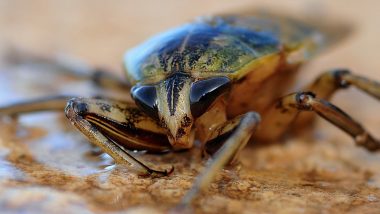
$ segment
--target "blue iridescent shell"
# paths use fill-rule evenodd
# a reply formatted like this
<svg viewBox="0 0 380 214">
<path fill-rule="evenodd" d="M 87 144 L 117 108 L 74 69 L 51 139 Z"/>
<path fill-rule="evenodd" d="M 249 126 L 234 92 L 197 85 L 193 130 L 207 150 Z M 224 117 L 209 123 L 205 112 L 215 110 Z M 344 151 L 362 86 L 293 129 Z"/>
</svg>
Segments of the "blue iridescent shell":
<svg viewBox="0 0 380 214">
<path fill-rule="evenodd" d="M 240 71 L 246 65 L 264 56 L 281 53 L 285 50 L 293 50 L 308 43 L 307 48 L 302 57 L 306 58 L 315 51 L 315 47 L 319 47 L 323 39 L 322 35 L 312 27 L 301 23 L 283 19 L 269 19 L 268 17 L 236 16 L 215 16 L 211 17 L 202 17 L 195 21 L 173 29 L 156 36 L 127 52 L 124 61 L 129 83 L 135 84 L 140 82 L 145 83 L 152 83 L 157 82 L 176 72 L 188 73 L 195 77 L 207 76 L 207 74 L 230 75 Z"/>
</svg>

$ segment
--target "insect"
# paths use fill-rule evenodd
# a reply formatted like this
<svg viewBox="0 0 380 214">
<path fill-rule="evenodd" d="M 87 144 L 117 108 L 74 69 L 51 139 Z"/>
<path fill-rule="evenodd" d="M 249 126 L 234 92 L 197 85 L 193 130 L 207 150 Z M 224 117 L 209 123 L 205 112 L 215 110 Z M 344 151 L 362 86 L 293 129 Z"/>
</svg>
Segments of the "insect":
<svg viewBox="0 0 380 214">
<path fill-rule="evenodd" d="M 357 122 L 339 108 L 327 101 L 337 90 L 347 88 L 351 85 L 379 99 L 380 95 L 380 84 L 353 73 L 346 69 L 335 69 L 322 73 L 315 81 L 294 93 L 284 94 L 292 85 L 292 81 L 303 63 L 330 42 L 331 31 L 286 18 L 266 16 L 225 15 L 204 17 L 156 36 L 126 53 L 124 63 L 127 77 L 125 81 L 114 76 L 108 72 L 91 69 L 87 72 L 78 72 L 74 67 L 61 62 L 56 62 L 78 77 L 92 79 L 98 86 L 118 90 L 133 98 L 134 103 L 104 98 L 70 98 L 58 96 L 12 104 L 0 108 L 0 115 L 15 115 L 37 111 L 54 110 L 65 110 L 66 116 L 90 141 L 112 157 L 116 163 L 134 165 L 143 175 L 164 176 L 171 174 L 172 169 L 163 171 L 151 169 L 134 157 L 128 150 L 145 150 L 151 152 L 160 152 L 184 150 L 192 148 L 196 140 L 201 142 L 203 153 L 210 158 L 204 171 L 196 180 L 194 185 L 181 202 L 185 205 L 191 203 L 194 197 L 212 181 L 218 171 L 226 164 L 235 160 L 240 150 L 252 139 L 256 141 L 274 141 L 280 138 L 292 125 L 299 112 L 312 111 L 352 136 L 356 144 L 372 151 L 380 150 L 380 142 L 376 140 Z M 306 122 L 312 118 L 305 118 Z"/>
</svg>

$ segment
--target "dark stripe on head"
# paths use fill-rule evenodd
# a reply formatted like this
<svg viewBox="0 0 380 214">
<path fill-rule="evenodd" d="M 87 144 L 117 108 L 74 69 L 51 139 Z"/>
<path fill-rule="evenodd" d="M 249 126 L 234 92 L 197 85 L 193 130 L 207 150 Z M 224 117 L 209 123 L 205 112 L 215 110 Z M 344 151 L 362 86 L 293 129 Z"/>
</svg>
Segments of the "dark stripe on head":
<svg viewBox="0 0 380 214">
<path fill-rule="evenodd" d="M 167 93 L 167 100 L 168 106 L 170 113 L 171 116 L 173 116 L 176 110 L 176 105 L 177 107 L 178 100 L 180 93 L 183 88 L 184 85 L 187 78 L 189 78 L 187 74 L 181 73 L 176 73 L 171 77 L 166 80 L 164 82 Z"/>
</svg>

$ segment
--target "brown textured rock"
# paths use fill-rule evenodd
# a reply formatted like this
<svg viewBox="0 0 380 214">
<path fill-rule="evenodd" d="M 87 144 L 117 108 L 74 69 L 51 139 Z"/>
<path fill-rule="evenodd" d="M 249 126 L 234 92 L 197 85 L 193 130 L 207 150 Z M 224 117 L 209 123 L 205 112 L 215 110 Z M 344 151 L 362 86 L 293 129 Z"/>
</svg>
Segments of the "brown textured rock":
<svg viewBox="0 0 380 214">
<path fill-rule="evenodd" d="M 175 154 L 151 155 L 137 154 L 140 159 L 158 168 L 164 169 L 174 165 L 176 169 L 172 176 L 161 178 L 141 178 L 128 169 L 121 167 L 104 167 L 112 165 L 112 160 L 107 156 L 99 155 L 62 115 L 51 113 L 22 116 L 19 121 L 0 121 L 0 210 L 12 213 L 26 212 L 31 213 L 138 213 L 162 213 L 175 205 L 190 186 L 194 178 L 204 166 L 198 150 Z M 370 153 L 353 145 L 352 141 L 338 130 L 324 122 L 318 121 L 315 133 L 296 138 L 277 144 L 257 147 L 249 146 L 242 152 L 240 164 L 223 170 L 207 192 L 194 203 L 194 212 L 204 213 L 378 213 L 380 209 L 380 154 Z M 117 2 L 103 6 L 99 1 L 77 1 L 47 2 L 39 0 L 32 3 L 17 1 L 0 1 L 0 46 L 0 51 L 4 51 L 4 45 L 11 43 L 44 54 L 63 51 L 85 59 L 94 65 L 104 65 L 117 69 L 124 49 L 131 47 L 150 35 L 190 19 L 198 15 L 245 6 L 258 7 L 257 3 L 249 1 L 220 2 L 216 1 L 167 2 L 166 6 L 154 1 L 147 4 Z M 260 4 L 268 8 L 279 6 L 282 10 L 315 12 L 342 17 L 357 25 L 357 32 L 343 44 L 318 58 L 307 69 L 301 79 L 310 80 L 323 69 L 341 66 L 352 68 L 364 75 L 379 79 L 378 49 L 380 32 L 377 25 L 379 3 L 372 1 L 290 1 Z M 0 105 L 24 98 L 59 92 L 88 94 L 94 88 L 71 81 L 67 78 L 30 70 L 31 68 L 2 66 L 0 78 Z M 380 117 L 376 114 L 379 103 L 351 90 L 341 94 L 333 101 L 362 121 L 374 134 L 380 125 Z"/>
</svg>

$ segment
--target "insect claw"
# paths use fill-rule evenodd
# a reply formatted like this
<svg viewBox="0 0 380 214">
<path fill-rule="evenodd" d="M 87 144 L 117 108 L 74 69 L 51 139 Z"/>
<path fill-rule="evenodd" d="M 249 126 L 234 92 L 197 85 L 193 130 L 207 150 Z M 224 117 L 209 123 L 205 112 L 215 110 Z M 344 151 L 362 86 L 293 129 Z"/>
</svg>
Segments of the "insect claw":
<svg viewBox="0 0 380 214">
<path fill-rule="evenodd" d="M 170 166 L 172 167 L 168 170 L 161 171 L 157 170 L 148 169 L 147 173 L 146 174 L 142 174 L 139 176 L 144 177 L 150 177 L 157 178 L 171 175 L 172 174 L 174 170 L 174 166 Z"/>
<path fill-rule="evenodd" d="M 168 176 L 172 174 L 174 170 L 174 166 L 172 165 L 170 170 L 169 171 L 165 170 L 165 172 L 167 173 L 167 177 Z"/>
</svg>

